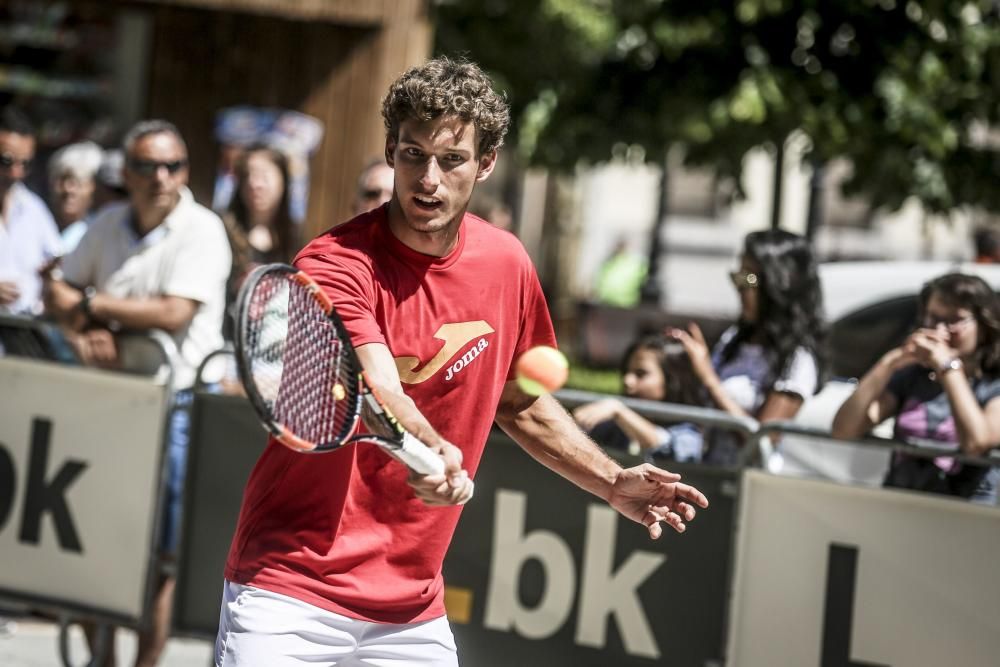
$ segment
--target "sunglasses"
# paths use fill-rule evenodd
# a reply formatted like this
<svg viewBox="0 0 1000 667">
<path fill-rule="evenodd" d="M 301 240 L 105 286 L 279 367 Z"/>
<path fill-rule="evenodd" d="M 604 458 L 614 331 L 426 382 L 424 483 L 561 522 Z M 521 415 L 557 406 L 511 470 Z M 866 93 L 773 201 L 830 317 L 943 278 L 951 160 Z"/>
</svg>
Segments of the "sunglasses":
<svg viewBox="0 0 1000 667">
<path fill-rule="evenodd" d="M 129 159 L 126 164 L 129 170 L 141 176 L 147 177 L 156 175 L 161 168 L 165 168 L 170 175 L 175 174 L 188 165 L 188 161 L 185 159 L 166 162 L 162 162 L 134 159 Z"/>
<path fill-rule="evenodd" d="M 6 169 L 10 169 L 19 164 L 23 169 L 28 170 L 32 163 L 32 158 L 24 159 L 20 159 L 9 153 L 0 153 L 0 167 Z"/>
<path fill-rule="evenodd" d="M 759 285 L 759 277 L 754 272 L 740 271 L 732 271 L 729 275 L 733 284 L 738 290 L 747 289 L 756 289 Z"/>
</svg>

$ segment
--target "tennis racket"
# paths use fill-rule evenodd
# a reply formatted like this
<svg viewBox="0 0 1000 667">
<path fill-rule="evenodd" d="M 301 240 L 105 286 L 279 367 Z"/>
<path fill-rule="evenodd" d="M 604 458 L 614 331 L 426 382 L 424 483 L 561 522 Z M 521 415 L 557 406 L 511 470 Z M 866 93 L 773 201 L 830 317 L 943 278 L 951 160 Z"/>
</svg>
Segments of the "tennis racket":
<svg viewBox="0 0 1000 667">
<path fill-rule="evenodd" d="M 444 473 L 443 459 L 401 426 L 372 388 L 342 322 L 329 298 L 312 278 L 296 268 L 281 264 L 269 264 L 257 268 L 247 277 L 238 295 L 234 345 L 239 376 L 249 399 L 266 429 L 282 444 L 300 452 L 322 452 L 334 450 L 351 443 L 364 442 L 376 444 L 417 473 L 428 475 Z M 365 423 L 374 433 L 357 433 L 362 411 L 366 405 Z"/>
</svg>

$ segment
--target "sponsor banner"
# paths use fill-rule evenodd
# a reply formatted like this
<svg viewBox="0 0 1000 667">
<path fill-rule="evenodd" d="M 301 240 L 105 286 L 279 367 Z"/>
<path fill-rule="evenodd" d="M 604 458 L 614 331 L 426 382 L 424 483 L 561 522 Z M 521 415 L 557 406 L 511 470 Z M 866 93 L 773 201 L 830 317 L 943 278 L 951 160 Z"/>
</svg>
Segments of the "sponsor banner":
<svg viewBox="0 0 1000 667">
<path fill-rule="evenodd" d="M 0 358 L 0 387 L 4 387 L 0 410 L 0 564 L 0 598 L 5 595 L 47 606 L 83 609 L 134 624 L 144 617 L 154 540 L 157 536 L 157 503 L 161 480 L 161 462 L 167 389 L 143 378 L 13 358 Z"/>
<path fill-rule="evenodd" d="M 477 474 L 475 498 L 466 506 L 444 568 L 447 609 L 463 663 L 474 665 L 697 665 L 715 664 L 722 654 L 736 473 L 675 464 L 664 466 L 683 474 L 686 482 L 697 486 L 710 497 L 711 507 L 701 512 L 683 536 L 667 528 L 659 541 L 652 541 L 643 527 L 621 517 L 604 502 L 572 485 L 535 461 L 499 431 L 494 431 Z"/>
<path fill-rule="evenodd" d="M 729 664 L 747 667 L 786 665 L 829 667 L 935 667 L 948 664 L 995 665 L 1000 655 L 1000 614 L 995 613 L 1000 590 L 995 554 L 1000 553 L 1000 509 L 913 492 L 844 487 L 829 482 L 784 478 L 750 470 L 744 474 L 728 650 Z"/>
<path fill-rule="evenodd" d="M 482 666 L 519 664 L 574 665 L 711 665 L 722 654 L 736 482 L 733 472 L 677 465 L 675 469 L 710 496 L 713 507 L 702 512 L 683 537 L 670 531 L 654 543 L 642 527 L 621 518 L 604 503 L 571 485 L 526 455 L 501 432 L 494 429 L 476 480 L 476 496 L 463 510 L 463 516 L 444 566 L 447 608 L 463 664 Z M 214 638 L 217 626 L 223 567 L 237 517 L 245 480 L 267 440 L 248 402 L 238 398 L 195 393 L 184 527 L 180 550 L 174 626 L 179 633 Z"/>
</svg>

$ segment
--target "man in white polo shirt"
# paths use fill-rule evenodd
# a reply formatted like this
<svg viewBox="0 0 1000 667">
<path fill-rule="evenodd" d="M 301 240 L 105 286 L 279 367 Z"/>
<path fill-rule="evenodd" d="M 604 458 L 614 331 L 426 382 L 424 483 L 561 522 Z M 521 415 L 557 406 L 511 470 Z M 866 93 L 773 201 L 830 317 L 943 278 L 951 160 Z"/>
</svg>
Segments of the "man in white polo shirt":
<svg viewBox="0 0 1000 667">
<path fill-rule="evenodd" d="M 207 355 L 223 346 L 222 321 L 225 304 L 225 287 L 231 268 L 230 247 L 220 218 L 194 201 L 188 187 L 188 150 L 177 128 L 164 120 L 138 122 L 124 139 L 125 165 L 123 173 L 130 202 L 108 208 L 93 222 L 75 250 L 63 259 L 61 280 L 49 275 L 45 280 L 46 308 L 72 331 L 71 340 L 84 362 L 113 367 L 119 358 L 112 333 L 119 330 L 140 331 L 160 328 L 173 336 L 181 356 L 173 378 L 179 408 L 188 403 L 197 368 Z M 174 410 L 168 453 L 168 494 L 161 550 L 168 555 L 174 552 L 187 445 L 187 414 L 182 410 Z M 174 578 L 164 576 L 154 605 L 152 628 L 140 634 L 138 665 L 154 665 L 168 637 Z"/>
</svg>

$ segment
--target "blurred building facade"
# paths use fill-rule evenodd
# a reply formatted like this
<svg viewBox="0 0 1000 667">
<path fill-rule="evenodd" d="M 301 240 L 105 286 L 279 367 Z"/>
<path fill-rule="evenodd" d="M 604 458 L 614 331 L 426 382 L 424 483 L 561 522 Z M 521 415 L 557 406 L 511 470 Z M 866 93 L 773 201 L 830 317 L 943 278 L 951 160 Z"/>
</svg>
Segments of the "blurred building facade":
<svg viewBox="0 0 1000 667">
<path fill-rule="evenodd" d="M 743 199 L 733 199 L 728 189 L 708 172 L 684 168 L 678 155 L 668 158 L 667 213 L 660 227 L 660 307 L 674 313 L 732 316 L 738 311 L 738 301 L 726 274 L 734 268 L 746 233 L 770 226 L 775 171 L 773 154 L 762 148 L 749 153 L 744 166 Z M 570 179 L 529 173 L 525 181 L 521 218 L 547 230 L 544 235 L 527 227 L 521 236 L 527 245 L 538 244 L 536 260 L 553 261 L 541 249 L 547 245 L 544 236 L 563 235 L 556 266 L 543 269 L 560 274 L 551 284 L 566 287 L 554 300 L 574 301 L 590 294 L 601 262 L 619 238 L 626 235 L 641 252 L 649 252 L 654 219 L 658 216 L 662 169 L 625 152 L 609 164 L 581 170 Z M 914 198 L 894 213 L 876 208 L 863 198 L 843 196 L 840 186 L 850 172 L 850 163 L 842 161 L 825 165 L 820 180 L 818 211 L 821 221 L 814 233 L 817 252 L 822 261 L 853 260 L 969 260 L 973 254 L 973 229 L 997 219 L 981 211 L 959 210 L 946 217 L 927 213 Z M 799 233 L 806 233 L 813 167 L 801 157 L 806 146 L 802 138 L 791 137 L 785 149 L 780 218 L 780 227 Z M 544 197 L 537 192 L 544 189 L 530 183 L 539 179 L 558 182 Z M 530 207 L 541 207 L 548 213 L 531 212 Z M 553 196 L 561 203 L 553 207 Z"/>
</svg>

